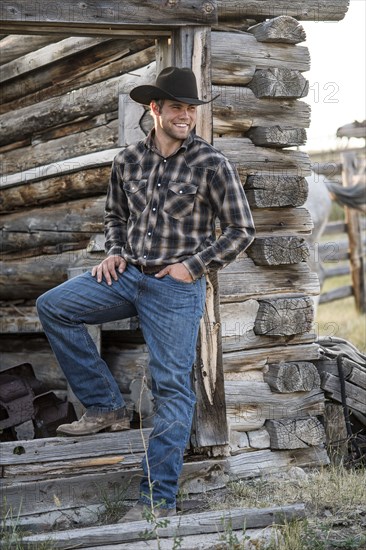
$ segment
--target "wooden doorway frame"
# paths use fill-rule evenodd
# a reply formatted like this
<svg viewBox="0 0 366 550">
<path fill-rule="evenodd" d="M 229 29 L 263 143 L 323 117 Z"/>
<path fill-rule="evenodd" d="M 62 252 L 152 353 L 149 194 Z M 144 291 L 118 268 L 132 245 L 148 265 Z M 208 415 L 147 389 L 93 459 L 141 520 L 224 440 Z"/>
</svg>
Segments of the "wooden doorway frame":
<svg viewBox="0 0 366 550">
<path fill-rule="evenodd" d="M 217 1 L 193 0 L 188 7 L 174 1 L 163 3 L 157 0 L 152 0 L 143 7 L 137 0 L 133 0 L 121 7 L 121 2 L 92 0 L 82 5 L 90 8 L 81 12 L 80 6 L 71 0 L 65 0 L 51 4 L 44 0 L 40 0 L 30 6 L 27 0 L 3 1 L 0 7 L 0 20 L 4 34 L 63 34 L 67 36 L 106 36 L 115 38 L 126 36 L 152 36 L 156 38 L 156 50 L 157 73 L 163 68 L 170 65 L 193 68 L 197 79 L 199 96 L 205 99 L 211 99 L 211 26 L 217 23 Z M 219 291 L 217 274 L 211 274 L 207 279 L 207 297 L 204 317 L 201 324 L 197 348 L 197 357 L 194 369 L 194 382 L 197 399 L 196 413 L 192 429 L 191 443 L 195 450 L 211 452 L 213 447 L 221 448 L 228 443 L 228 429 L 226 415 L 219 304 Z M 196 133 L 212 144 L 212 104 L 209 103 L 198 108 Z M 142 21 L 149 21 L 145 25 Z"/>
</svg>

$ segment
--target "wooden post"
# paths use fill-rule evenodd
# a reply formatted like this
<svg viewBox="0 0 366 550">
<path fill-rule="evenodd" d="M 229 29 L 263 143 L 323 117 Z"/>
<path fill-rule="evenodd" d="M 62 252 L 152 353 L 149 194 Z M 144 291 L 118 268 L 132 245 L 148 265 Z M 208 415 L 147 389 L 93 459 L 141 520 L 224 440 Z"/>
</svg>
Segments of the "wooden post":
<svg viewBox="0 0 366 550">
<path fill-rule="evenodd" d="M 194 381 L 197 398 L 196 412 L 192 430 L 191 442 L 195 449 L 210 448 L 215 455 L 223 452 L 222 447 L 228 443 L 228 434 L 226 412 L 220 322 L 219 307 L 219 291 L 217 274 L 211 274 L 207 279 L 207 295 L 204 318 L 201 323 L 200 333 L 198 339 L 196 364 L 194 370 Z M 172 64 L 181 67 L 190 67 L 196 74 L 199 97 L 206 99 L 211 99 L 210 27 L 186 27 L 172 31 Z M 196 133 L 212 144 L 212 103 L 197 108 L 197 120 Z"/>
<path fill-rule="evenodd" d="M 366 313 L 365 263 L 360 222 L 360 215 L 356 210 L 345 206 L 345 212 L 346 224 L 349 241 L 350 265 L 353 289 L 356 307 L 359 312 Z M 355 155 L 351 152 L 341 153 L 342 167 L 342 182 L 344 187 L 349 187 L 353 185 L 354 169 Z"/>
</svg>

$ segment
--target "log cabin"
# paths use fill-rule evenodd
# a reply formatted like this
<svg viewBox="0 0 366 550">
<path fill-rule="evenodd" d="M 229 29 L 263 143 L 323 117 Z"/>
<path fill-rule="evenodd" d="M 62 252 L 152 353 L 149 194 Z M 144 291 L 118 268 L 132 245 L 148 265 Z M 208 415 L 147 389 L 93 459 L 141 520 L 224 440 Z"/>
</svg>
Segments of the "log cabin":
<svg viewBox="0 0 366 550">
<path fill-rule="evenodd" d="M 201 97 L 220 96 L 200 110 L 196 132 L 219 148 L 238 169 L 256 224 L 256 239 L 249 249 L 208 281 L 207 307 L 200 331 L 194 375 L 198 404 L 181 482 L 182 493 L 192 495 L 225 486 L 229 479 L 245 479 L 288 467 L 328 464 L 323 422 L 324 397 L 315 363 L 320 357 L 314 322 L 313 297 L 319 294 L 319 281 L 307 263 L 309 252 L 304 238 L 312 229 L 312 219 L 304 207 L 311 164 L 307 154 L 297 149 L 306 142 L 306 130 L 310 123 L 310 109 L 306 102 L 310 56 L 301 20 L 341 20 L 347 12 L 348 0 L 250 1 L 233 2 L 194 0 L 188 4 L 177 1 L 119 2 L 107 1 L 47 3 L 40 1 L 30 7 L 25 0 L 4 1 L 0 8 L 3 33 L 0 43 L 2 100 L 0 118 L 1 204 L 2 252 L 0 277 L 2 373 L 15 366 L 30 363 L 41 386 L 78 407 L 53 356 L 36 315 L 35 300 L 43 292 L 97 263 L 103 255 L 103 209 L 111 162 L 119 149 L 145 136 L 152 124 L 148 111 L 129 100 L 128 91 L 138 84 L 152 83 L 158 71 L 171 64 L 190 67 L 196 72 Z M 152 411 L 148 372 L 148 352 L 136 319 L 91 328 L 100 349 L 135 414 L 137 428 L 127 433 L 70 439 L 39 437 L 33 423 L 15 426 L 16 440 L 1 442 L 2 474 L 7 502 L 22 517 L 51 516 L 61 509 L 73 511 L 101 503 L 96 486 L 112 495 L 122 482 L 129 483 L 129 499 L 137 498 L 136 478 Z"/>
</svg>

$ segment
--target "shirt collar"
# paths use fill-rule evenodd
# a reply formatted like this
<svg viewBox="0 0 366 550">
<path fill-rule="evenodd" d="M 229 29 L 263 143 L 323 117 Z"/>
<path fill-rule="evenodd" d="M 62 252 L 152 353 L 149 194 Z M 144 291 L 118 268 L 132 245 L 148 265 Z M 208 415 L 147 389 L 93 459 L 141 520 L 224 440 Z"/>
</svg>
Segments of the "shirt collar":
<svg viewBox="0 0 366 550">
<path fill-rule="evenodd" d="M 155 147 L 154 142 L 155 129 L 153 128 L 146 137 L 144 141 L 146 147 L 152 151 L 158 154 L 159 154 Z M 188 146 L 193 143 L 195 134 L 193 129 L 188 136 L 183 142 L 180 147 L 176 152 L 175 154 L 180 151 L 185 150 L 183 151 L 187 150 Z"/>
</svg>

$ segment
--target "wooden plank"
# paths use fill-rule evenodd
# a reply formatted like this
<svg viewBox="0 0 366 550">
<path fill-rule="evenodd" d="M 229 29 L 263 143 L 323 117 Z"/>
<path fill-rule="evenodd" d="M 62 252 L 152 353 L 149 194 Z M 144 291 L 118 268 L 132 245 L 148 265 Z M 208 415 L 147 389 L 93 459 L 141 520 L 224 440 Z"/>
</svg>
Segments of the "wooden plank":
<svg viewBox="0 0 366 550">
<path fill-rule="evenodd" d="M 142 430 L 131 430 L 113 433 L 102 433 L 95 436 L 71 437 L 61 437 L 45 438 L 34 440 L 14 441 L 1 443 L 1 465 L 50 462 L 54 462 L 62 460 L 81 459 L 91 457 L 113 456 L 128 455 L 132 452 L 140 453 L 144 452 L 143 437 L 146 441 L 152 429 L 147 428 Z"/>
<path fill-rule="evenodd" d="M 197 403 L 192 430 L 191 440 L 196 448 L 226 445 L 228 441 L 226 414 L 221 333 L 220 329 L 221 325 L 219 303 L 219 290 L 217 274 L 211 274 L 207 279 L 207 292 L 204 316 L 201 321 L 197 350 L 197 357 L 194 368 L 195 376 L 195 388 Z"/>
<path fill-rule="evenodd" d="M 0 22 L 5 32 L 8 28 L 8 23 L 20 31 L 30 25 L 35 28 L 51 31 L 58 26 L 69 25 L 71 34 L 73 26 L 86 27 L 104 27 L 128 29 L 133 28 L 143 29 L 153 27 L 161 29 L 187 25 L 208 25 L 217 23 L 217 11 L 215 2 L 208 3 L 204 0 L 192 0 L 189 4 L 173 2 L 163 4 L 157 0 L 149 0 L 142 5 L 136 0 L 132 0 L 127 3 L 93 0 L 85 4 L 77 4 L 72 0 L 64 0 L 61 4 L 53 5 L 45 0 L 41 0 L 31 6 L 27 0 L 5 1 L 1 3 Z"/>
<path fill-rule="evenodd" d="M 343 299 L 353 295 L 353 287 L 350 285 L 346 285 L 335 289 L 331 291 L 325 292 L 321 294 L 319 300 L 319 304 L 322 304 L 331 302 L 337 300 Z"/>
<path fill-rule="evenodd" d="M 366 390 L 363 389 L 347 381 L 345 382 L 346 404 L 352 409 L 354 409 L 362 414 L 366 414 Z M 334 400 L 342 404 L 340 378 L 329 373 L 325 373 L 322 377 L 321 388 Z"/>
<path fill-rule="evenodd" d="M 280 524 L 305 516 L 305 508 L 303 504 L 292 505 L 258 509 L 254 508 L 248 509 L 243 508 L 210 512 L 204 512 L 170 517 L 166 527 L 157 527 L 156 534 L 159 538 L 178 537 L 203 533 L 211 533 L 224 532 L 229 528 L 234 530 L 247 528 L 264 527 L 274 524 Z M 132 543 L 141 539 L 141 531 L 153 532 L 155 527 L 145 521 L 84 528 L 65 531 L 60 531 L 54 536 L 47 534 L 33 535 L 22 538 L 26 549 L 33 545 L 48 541 L 55 541 L 57 548 L 70 548 L 76 544 L 78 548 L 86 548 L 92 544 L 97 545 L 112 544 L 126 542 Z"/>
</svg>

